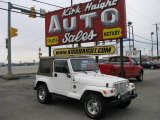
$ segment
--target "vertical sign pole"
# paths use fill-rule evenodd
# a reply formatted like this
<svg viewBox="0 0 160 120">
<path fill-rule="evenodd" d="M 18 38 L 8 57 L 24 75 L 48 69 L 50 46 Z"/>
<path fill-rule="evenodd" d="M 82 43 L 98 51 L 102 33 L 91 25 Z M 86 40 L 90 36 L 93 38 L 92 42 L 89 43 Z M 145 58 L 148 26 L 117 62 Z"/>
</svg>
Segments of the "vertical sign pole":
<svg viewBox="0 0 160 120">
<path fill-rule="evenodd" d="M 11 36 L 10 32 L 11 24 L 11 11 L 12 5 L 9 1 L 8 3 L 8 58 L 7 56 L 8 60 L 8 75 L 12 75 L 12 70 L 11 57 Z"/>
<path fill-rule="evenodd" d="M 99 56 L 95 56 L 95 57 L 97 64 L 99 60 Z M 95 46 L 99 45 L 98 44 L 98 42 L 95 42 Z"/>
<path fill-rule="evenodd" d="M 130 46 L 131 48 L 130 37 L 130 25 L 128 25 L 129 31 L 129 50 L 131 53 L 131 49 Z"/>
<path fill-rule="evenodd" d="M 71 0 L 71 8 L 73 5 L 73 0 Z M 72 48 L 74 48 L 74 42 L 72 45 Z"/>
<path fill-rule="evenodd" d="M 134 45 L 135 47 L 134 42 L 134 34 L 133 30 L 134 32 L 133 26 L 132 24 L 132 34 L 133 46 L 133 51 L 134 49 Z"/>
<path fill-rule="evenodd" d="M 99 60 L 99 56 L 95 56 L 95 57 L 97 64 Z M 98 44 L 97 40 L 95 43 L 95 46 L 99 45 Z M 91 1 L 94 2 L 94 0 Z"/>
<path fill-rule="evenodd" d="M 71 0 L 71 6 L 73 6 L 73 0 Z"/>
<path fill-rule="evenodd" d="M 140 51 L 140 66 L 142 63 L 142 54 L 140 49 L 139 53 Z"/>
<path fill-rule="evenodd" d="M 153 59 L 153 32 L 151 32 L 151 36 L 152 46 L 151 51 L 152 61 Z"/>
<path fill-rule="evenodd" d="M 51 46 L 48 47 L 49 51 L 49 56 L 51 56 Z"/>
<path fill-rule="evenodd" d="M 124 68 L 123 55 L 123 39 L 120 39 L 120 66 L 121 64 L 120 73 L 120 77 L 124 77 Z"/>
</svg>

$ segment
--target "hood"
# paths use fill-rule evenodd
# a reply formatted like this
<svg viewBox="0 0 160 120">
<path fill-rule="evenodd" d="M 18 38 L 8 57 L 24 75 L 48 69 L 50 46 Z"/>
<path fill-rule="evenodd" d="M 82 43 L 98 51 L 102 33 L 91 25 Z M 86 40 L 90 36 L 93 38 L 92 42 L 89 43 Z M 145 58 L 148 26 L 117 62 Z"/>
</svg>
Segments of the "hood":
<svg viewBox="0 0 160 120">
<path fill-rule="evenodd" d="M 79 83 L 80 84 L 88 85 L 93 86 L 105 87 L 107 82 L 108 83 L 110 88 L 111 87 L 113 86 L 113 83 L 121 82 L 123 81 L 127 81 L 127 79 L 122 78 L 114 76 L 102 74 L 99 72 L 98 73 L 94 72 L 88 72 L 84 73 L 78 73 L 74 75 L 74 77 L 75 81 Z"/>
</svg>

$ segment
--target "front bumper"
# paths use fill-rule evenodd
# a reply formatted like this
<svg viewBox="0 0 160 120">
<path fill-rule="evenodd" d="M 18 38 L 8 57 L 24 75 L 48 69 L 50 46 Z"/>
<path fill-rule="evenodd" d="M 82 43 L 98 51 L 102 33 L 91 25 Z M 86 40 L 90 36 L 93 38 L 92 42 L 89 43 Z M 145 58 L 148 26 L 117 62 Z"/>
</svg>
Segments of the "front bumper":
<svg viewBox="0 0 160 120">
<path fill-rule="evenodd" d="M 132 93 L 128 92 L 122 95 L 119 95 L 115 97 L 109 98 L 108 101 L 110 103 L 116 104 L 120 104 L 135 98 L 139 95 L 136 93 Z"/>
</svg>

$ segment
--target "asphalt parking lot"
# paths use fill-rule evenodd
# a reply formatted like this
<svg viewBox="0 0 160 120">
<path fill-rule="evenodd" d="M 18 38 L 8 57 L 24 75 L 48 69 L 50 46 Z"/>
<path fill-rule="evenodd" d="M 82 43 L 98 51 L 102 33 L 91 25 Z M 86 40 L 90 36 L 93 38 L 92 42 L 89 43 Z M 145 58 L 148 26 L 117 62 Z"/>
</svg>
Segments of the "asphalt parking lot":
<svg viewBox="0 0 160 120">
<path fill-rule="evenodd" d="M 35 80 L 35 76 L 36 75 L 32 74 L 27 77 L 22 78 L 17 80 L 4 80 L 0 78 L 0 120 L 91 120 L 85 114 L 83 110 L 82 105 L 78 102 L 77 101 L 65 100 L 58 99 L 54 102 L 48 105 L 44 105 L 39 103 L 36 98 L 36 91 L 33 90 L 34 80 Z M 130 81 L 135 83 L 137 89 L 138 97 L 132 101 L 131 105 L 126 109 L 119 109 L 114 107 L 108 106 L 105 115 L 102 119 L 103 120 L 160 120 L 160 70 L 145 70 L 144 81 L 142 82 L 138 82 L 134 79 L 130 79 Z"/>
</svg>

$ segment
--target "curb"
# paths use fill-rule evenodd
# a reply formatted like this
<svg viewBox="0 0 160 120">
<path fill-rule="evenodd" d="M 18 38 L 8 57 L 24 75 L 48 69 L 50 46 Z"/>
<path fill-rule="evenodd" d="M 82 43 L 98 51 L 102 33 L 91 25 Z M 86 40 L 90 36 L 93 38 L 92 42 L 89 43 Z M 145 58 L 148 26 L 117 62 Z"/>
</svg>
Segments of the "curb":
<svg viewBox="0 0 160 120">
<path fill-rule="evenodd" d="M 35 73 L 25 73 L 27 74 L 23 73 L 25 74 L 20 74 L 6 75 L 0 75 L 0 78 L 7 80 L 17 80 L 23 78 L 30 77 L 31 74 L 37 74 Z"/>
</svg>

